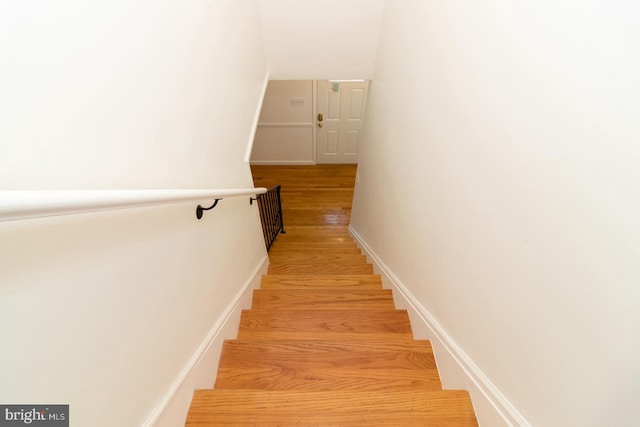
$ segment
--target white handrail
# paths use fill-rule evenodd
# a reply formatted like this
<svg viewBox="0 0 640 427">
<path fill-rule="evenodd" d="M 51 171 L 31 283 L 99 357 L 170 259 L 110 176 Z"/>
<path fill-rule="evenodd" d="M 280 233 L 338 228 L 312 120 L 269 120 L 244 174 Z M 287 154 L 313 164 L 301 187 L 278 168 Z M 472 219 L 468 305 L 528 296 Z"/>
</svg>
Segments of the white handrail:
<svg viewBox="0 0 640 427">
<path fill-rule="evenodd" d="M 198 200 L 211 204 L 213 200 L 231 197 L 262 194 L 266 192 L 267 188 L 240 188 L 238 189 L 196 189 L 174 190 L 62 190 L 40 191 L 0 191 L 0 221 L 8 221 L 31 218 L 54 216 L 138 207 L 169 204 Z"/>
</svg>

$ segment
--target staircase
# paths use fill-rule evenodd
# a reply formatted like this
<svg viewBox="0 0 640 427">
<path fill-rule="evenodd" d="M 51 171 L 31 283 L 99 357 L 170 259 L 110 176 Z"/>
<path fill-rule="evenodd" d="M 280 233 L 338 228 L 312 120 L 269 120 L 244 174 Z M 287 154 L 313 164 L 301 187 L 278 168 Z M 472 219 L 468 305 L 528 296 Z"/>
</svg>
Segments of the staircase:
<svg viewBox="0 0 640 427">
<path fill-rule="evenodd" d="M 442 389 L 432 349 L 428 341 L 414 340 L 407 312 L 395 308 L 391 291 L 382 288 L 381 281 L 351 239 L 345 224 L 334 223 L 348 221 L 349 207 L 341 207 L 338 196 L 353 189 L 333 184 L 328 188 L 306 184 L 298 176 L 288 195 L 283 184 L 284 218 L 288 234 L 280 235 L 271 249 L 269 272 L 262 280 L 261 289 L 254 291 L 252 309 L 243 311 L 237 339 L 224 342 L 215 388 L 195 391 L 186 425 L 273 426 L 300 425 L 311 426 L 378 425 L 413 426 L 477 426 L 475 415 L 467 392 Z M 303 199 L 312 198 L 316 203 L 322 194 L 334 201 L 321 207 L 334 213 L 324 215 L 320 225 L 317 213 L 301 211 L 309 209 Z"/>
</svg>

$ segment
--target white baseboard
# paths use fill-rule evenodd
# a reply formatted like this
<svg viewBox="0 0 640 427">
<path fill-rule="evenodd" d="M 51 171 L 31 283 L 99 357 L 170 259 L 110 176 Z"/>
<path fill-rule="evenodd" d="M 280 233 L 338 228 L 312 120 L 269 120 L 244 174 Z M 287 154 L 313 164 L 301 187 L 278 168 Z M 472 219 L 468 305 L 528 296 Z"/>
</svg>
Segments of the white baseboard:
<svg viewBox="0 0 640 427">
<path fill-rule="evenodd" d="M 178 425 L 184 425 L 185 418 L 195 389 L 202 388 L 210 388 L 214 384 L 221 350 L 224 340 L 236 338 L 239 325 L 241 310 L 250 308 L 253 290 L 259 288 L 262 275 L 266 274 L 269 260 L 266 255 L 256 267 L 244 285 L 232 300 L 227 308 L 213 325 L 205 338 L 146 420 L 143 424 L 144 427 L 174 427 Z"/>
<path fill-rule="evenodd" d="M 253 160 L 249 163 L 252 165 L 315 165 L 316 163 L 311 160 Z"/>
<path fill-rule="evenodd" d="M 530 427 L 530 424 L 500 392 L 474 362 L 442 327 L 437 320 L 411 293 L 408 289 L 369 246 L 366 242 L 350 225 L 349 230 L 357 244 L 373 265 L 375 272 L 381 275 L 384 286 L 393 290 L 394 300 L 399 308 L 406 309 L 410 317 L 415 338 L 431 340 L 444 389 L 464 389 L 469 391 L 480 426 L 495 426 Z"/>
</svg>

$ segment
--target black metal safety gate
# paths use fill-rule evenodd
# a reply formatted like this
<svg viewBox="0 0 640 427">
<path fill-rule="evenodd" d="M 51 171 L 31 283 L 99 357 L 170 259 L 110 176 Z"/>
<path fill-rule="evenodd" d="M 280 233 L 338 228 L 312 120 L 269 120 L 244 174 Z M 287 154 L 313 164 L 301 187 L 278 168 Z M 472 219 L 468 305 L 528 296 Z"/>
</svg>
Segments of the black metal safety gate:
<svg viewBox="0 0 640 427">
<path fill-rule="evenodd" d="M 250 201 L 257 200 L 267 252 L 275 240 L 279 233 L 285 233 L 283 222 L 282 208 L 280 192 L 281 186 L 279 185 L 268 189 L 267 193 L 259 194 L 255 198 Z"/>
</svg>

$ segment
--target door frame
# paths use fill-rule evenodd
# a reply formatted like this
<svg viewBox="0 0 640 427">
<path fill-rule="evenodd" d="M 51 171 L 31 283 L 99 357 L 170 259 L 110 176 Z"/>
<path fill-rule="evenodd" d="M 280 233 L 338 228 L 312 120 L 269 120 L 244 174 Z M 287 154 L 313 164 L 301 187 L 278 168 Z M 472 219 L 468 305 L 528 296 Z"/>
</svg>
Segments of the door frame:
<svg viewBox="0 0 640 427">
<path fill-rule="evenodd" d="M 312 158 L 314 164 L 318 164 L 317 159 L 317 133 L 318 125 L 317 127 L 318 101 L 318 80 L 314 78 L 312 85 L 312 118 L 311 122 L 313 123 L 312 140 Z"/>
</svg>

